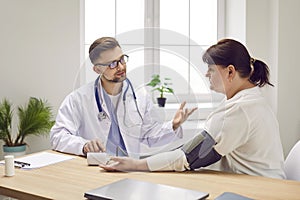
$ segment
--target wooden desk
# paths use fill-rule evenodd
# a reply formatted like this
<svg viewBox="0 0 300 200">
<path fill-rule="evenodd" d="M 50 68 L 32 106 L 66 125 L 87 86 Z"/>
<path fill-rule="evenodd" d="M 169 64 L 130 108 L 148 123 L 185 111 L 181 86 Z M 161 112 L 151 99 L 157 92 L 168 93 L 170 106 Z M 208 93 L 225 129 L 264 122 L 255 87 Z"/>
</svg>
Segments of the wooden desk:
<svg viewBox="0 0 300 200">
<path fill-rule="evenodd" d="M 32 200 L 37 199 L 85 199 L 83 196 L 86 191 L 105 185 L 124 178 L 131 178 L 144 181 L 169 185 L 179 187 L 207 192 L 210 194 L 209 199 L 214 199 L 224 192 L 234 192 L 255 199 L 282 199 L 287 200 L 300 199 L 300 182 L 294 181 L 274 179 L 244 175 L 231 174 L 205 170 L 197 172 L 162 172 L 158 173 L 140 172 L 132 172 L 128 173 L 118 172 L 106 172 L 97 167 L 88 166 L 85 158 L 74 156 L 74 159 L 52 165 L 38 169 L 28 170 L 16 169 L 14 177 L 4 177 L 4 166 L 0 166 L 0 194 L 6 195 L 20 199 L 28 199 Z"/>
</svg>

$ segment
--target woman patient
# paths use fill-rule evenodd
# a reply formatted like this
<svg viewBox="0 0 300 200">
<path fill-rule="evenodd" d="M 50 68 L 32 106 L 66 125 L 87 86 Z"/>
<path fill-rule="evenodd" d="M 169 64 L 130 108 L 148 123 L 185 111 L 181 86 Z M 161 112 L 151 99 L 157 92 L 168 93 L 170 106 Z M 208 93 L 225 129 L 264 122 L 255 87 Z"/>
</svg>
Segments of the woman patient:
<svg viewBox="0 0 300 200">
<path fill-rule="evenodd" d="M 202 167 L 206 167 L 211 169 L 230 172 L 276 178 L 285 178 L 283 167 L 284 158 L 277 119 L 261 93 L 260 88 L 267 85 L 273 86 L 269 81 L 269 70 L 267 65 L 262 61 L 252 58 L 244 45 L 237 41 L 230 39 L 224 39 L 207 49 L 202 58 L 204 62 L 208 64 L 208 69 L 206 75 L 209 79 L 210 83 L 210 89 L 225 95 L 224 99 L 215 111 L 210 114 L 207 119 L 204 127 L 204 131 L 197 135 L 180 149 L 169 152 L 162 153 L 143 159 L 138 160 L 126 157 L 112 157 L 110 163 L 99 166 L 108 171 L 174 171 L 194 170 Z"/>
</svg>

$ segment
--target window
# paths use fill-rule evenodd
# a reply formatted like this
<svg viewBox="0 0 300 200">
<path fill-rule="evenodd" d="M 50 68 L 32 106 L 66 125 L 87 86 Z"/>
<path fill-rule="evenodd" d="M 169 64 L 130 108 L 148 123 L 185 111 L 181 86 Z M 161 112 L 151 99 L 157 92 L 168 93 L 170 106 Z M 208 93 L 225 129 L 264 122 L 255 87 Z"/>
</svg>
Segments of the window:
<svg viewBox="0 0 300 200">
<path fill-rule="evenodd" d="M 196 103 L 202 102 L 207 103 L 211 102 L 215 100 L 215 94 L 211 93 L 205 74 L 207 67 L 202 61 L 201 57 L 204 50 L 210 45 L 217 42 L 218 38 L 222 37 L 222 19 L 224 19 L 222 9 L 221 0 L 116 0 L 112 1 L 102 0 L 85 0 L 84 6 L 85 28 L 85 41 L 86 63 L 89 63 L 88 54 L 88 49 L 91 43 L 96 39 L 103 36 L 115 36 L 120 43 L 124 52 L 130 56 L 127 68 L 127 73 L 129 78 L 134 79 L 133 83 L 135 88 L 142 87 L 150 80 L 152 74 L 159 74 L 163 77 L 171 77 L 176 95 L 167 96 L 168 102 L 172 102 L 176 103 L 183 100 Z M 96 76 L 92 70 L 86 70 L 86 82 L 94 80 Z"/>
</svg>

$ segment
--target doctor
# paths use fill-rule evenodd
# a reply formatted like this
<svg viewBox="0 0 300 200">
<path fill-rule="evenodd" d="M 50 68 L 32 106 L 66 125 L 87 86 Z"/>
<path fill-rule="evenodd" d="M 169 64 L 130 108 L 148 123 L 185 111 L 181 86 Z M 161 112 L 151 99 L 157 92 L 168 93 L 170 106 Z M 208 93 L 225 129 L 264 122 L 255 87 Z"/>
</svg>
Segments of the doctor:
<svg viewBox="0 0 300 200">
<path fill-rule="evenodd" d="M 182 137 L 182 131 L 181 124 L 197 109 L 184 109 L 185 102 L 181 104 L 172 121 L 164 123 L 159 123 L 153 116 L 153 106 L 150 97 L 144 94 L 136 94 L 131 83 L 126 77 L 126 64 L 128 60 L 128 56 L 122 52 L 120 45 L 114 38 L 108 37 L 98 38 L 90 47 L 89 52 L 90 59 L 93 64 L 93 70 L 99 75 L 95 82 L 89 83 L 74 91 L 65 98 L 59 109 L 55 124 L 50 131 L 50 137 L 52 148 L 58 151 L 79 155 L 85 155 L 89 152 L 106 152 L 112 155 L 124 155 L 137 158 L 143 150 L 142 146 L 154 147 L 164 145 Z"/>
</svg>

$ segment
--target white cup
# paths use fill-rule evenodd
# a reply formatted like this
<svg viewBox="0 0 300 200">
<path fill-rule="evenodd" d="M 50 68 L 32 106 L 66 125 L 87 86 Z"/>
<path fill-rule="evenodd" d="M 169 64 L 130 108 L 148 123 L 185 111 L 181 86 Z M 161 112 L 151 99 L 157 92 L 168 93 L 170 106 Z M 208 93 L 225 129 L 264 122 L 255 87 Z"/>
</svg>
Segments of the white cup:
<svg viewBox="0 0 300 200">
<path fill-rule="evenodd" d="M 15 175 L 14 160 L 14 156 L 12 155 L 6 155 L 5 157 L 4 155 L 5 163 L 5 176 L 9 176 L 7 177 L 13 176 Z"/>
</svg>

